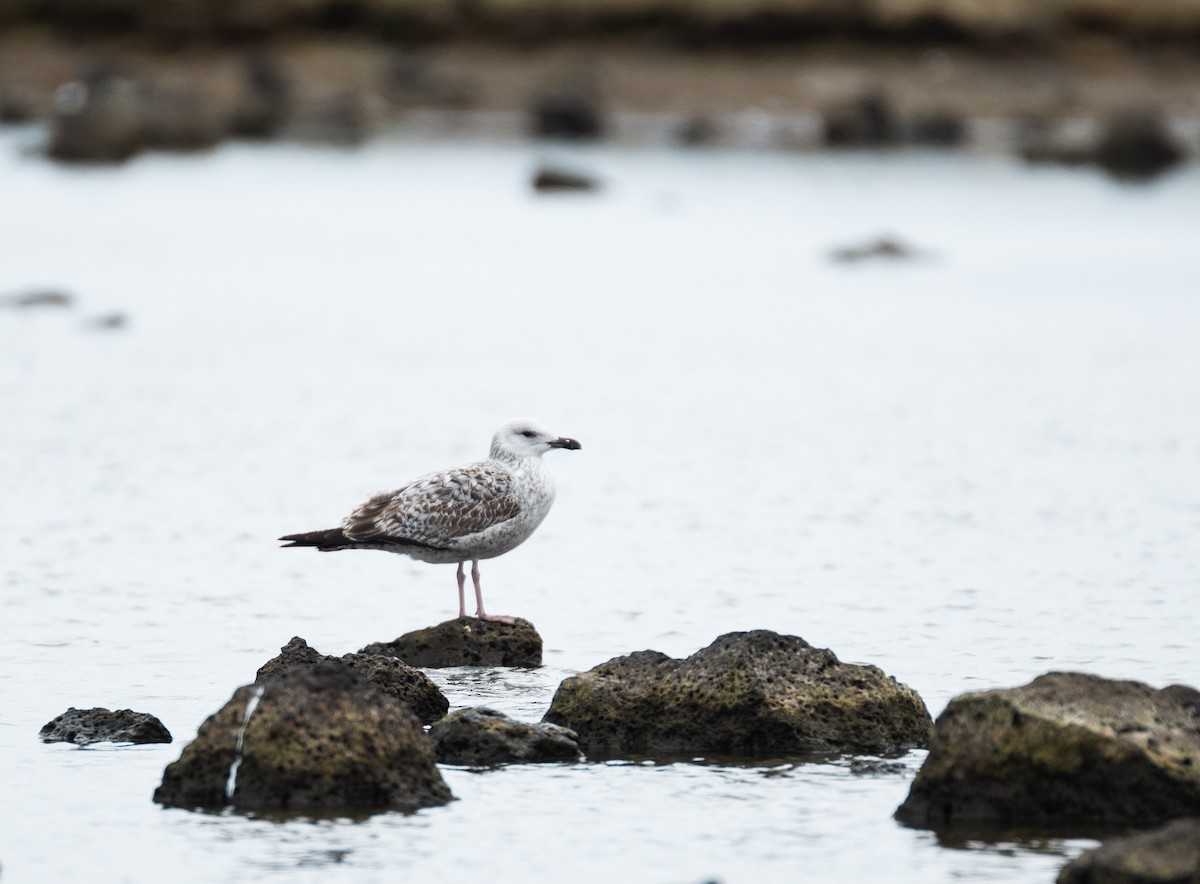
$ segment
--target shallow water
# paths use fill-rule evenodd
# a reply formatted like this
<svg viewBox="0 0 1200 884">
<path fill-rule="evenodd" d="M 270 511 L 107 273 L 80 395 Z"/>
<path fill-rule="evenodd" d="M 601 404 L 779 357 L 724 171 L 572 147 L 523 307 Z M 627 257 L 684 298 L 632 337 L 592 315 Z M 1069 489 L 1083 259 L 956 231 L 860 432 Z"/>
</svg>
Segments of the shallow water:
<svg viewBox="0 0 1200 884">
<path fill-rule="evenodd" d="M 444 771 L 457 802 L 410 816 L 283 822 L 159 809 L 149 795 L 195 729 L 293 635 L 336 655 L 455 613 L 454 571 L 375 553 L 328 555 L 275 548 L 278 534 L 331 526 L 364 497 L 430 469 L 482 456 L 495 424 L 528 413 L 583 442 L 582 451 L 550 453 L 560 499 L 533 541 L 482 569 L 489 610 L 530 617 L 546 639 L 546 666 L 537 671 L 449 670 L 433 674 L 456 706 L 485 704 L 537 720 L 563 676 L 643 647 L 686 656 L 728 630 L 771 627 L 883 669 L 921 692 L 935 715 L 953 695 L 1070 668 L 1153 683 L 1196 682 L 1200 509 L 1200 261 L 1195 244 L 1200 172 L 1194 165 L 1149 187 L 1125 188 L 1087 170 L 1029 169 L 996 157 L 924 154 L 830 155 L 608 147 L 554 151 L 521 144 L 385 139 L 357 152 L 235 145 L 201 157 L 148 157 L 116 170 L 57 169 L 17 150 L 29 133 L 1 134 L 0 292 L 53 284 L 78 294 L 77 309 L 0 310 L 0 583 L 0 757 L 5 762 L 0 854 L 5 880 L 64 880 L 108 868 L 111 881 L 530 879 L 550 876 L 578 881 L 1051 881 L 1063 860 L 1095 842 L 1080 838 L 967 839 L 951 847 L 891 820 L 924 753 L 905 756 L 906 775 L 855 775 L 845 759 L 813 764 L 577 764 Z M 38 727 L 73 704 L 153 711 L 177 737 L 173 746 L 74 748 L 37 742 Z M 606 187 L 596 195 L 536 198 L 527 181 L 544 156 L 599 173 Z M 909 263 L 838 266 L 826 252 L 892 231 L 924 252 Z M 129 317 L 124 329 L 94 330 L 87 320 L 117 310 Z"/>
</svg>

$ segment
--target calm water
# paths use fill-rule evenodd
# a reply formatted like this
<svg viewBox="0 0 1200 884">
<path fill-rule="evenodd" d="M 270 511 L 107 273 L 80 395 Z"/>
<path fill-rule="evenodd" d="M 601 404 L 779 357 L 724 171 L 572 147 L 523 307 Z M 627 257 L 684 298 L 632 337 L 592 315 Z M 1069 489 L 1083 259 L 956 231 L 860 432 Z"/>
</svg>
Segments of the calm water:
<svg viewBox="0 0 1200 884">
<path fill-rule="evenodd" d="M 283 823 L 158 808 L 149 795 L 199 725 L 294 634 L 339 655 L 455 613 L 454 571 L 375 553 L 324 555 L 275 548 L 279 533 L 331 526 L 364 497 L 430 469 L 481 456 L 497 423 L 527 413 L 582 441 L 583 451 L 548 455 L 560 485 L 557 507 L 532 542 L 482 568 L 489 609 L 533 619 L 547 641 L 543 670 L 437 672 L 453 706 L 488 704 L 525 719 L 540 719 L 561 677 L 638 648 L 686 656 L 728 630 L 771 627 L 882 668 L 920 691 L 935 714 L 960 691 L 1019 684 L 1056 667 L 1165 683 L 1198 683 L 1200 484 L 1200 170 L 1194 166 L 1153 186 L 1127 189 L 1088 171 L 1029 170 L 1002 158 L 918 154 L 846 156 L 612 148 L 559 153 L 521 144 L 381 141 L 357 153 L 233 146 L 203 157 L 148 157 L 118 170 L 63 170 L 22 155 L 12 130 L 0 137 L 0 292 L 59 285 L 79 296 L 75 310 L 0 310 L 0 764 L 0 863 L 5 881 L 60 881 L 103 872 L 112 881 L 530 881 L 1051 881 L 1064 859 L 1095 843 L 1083 839 L 977 840 L 950 847 L 890 820 L 924 754 L 905 757 L 906 775 L 856 776 L 845 759 L 822 764 L 580 764 L 444 771 L 458 802 L 411 816 Z M 159 715 L 177 738 L 173 746 L 76 748 L 38 743 L 38 727 L 69 706 L 132 707 Z M 537 160 L 548 155 L 601 175 L 607 187 L 598 195 L 536 198 L 526 185 Z M 837 266 L 826 252 L 892 232 L 925 252 L 911 263 Z M 118 310 L 129 318 L 125 329 L 95 330 L 88 320 Z"/>
</svg>

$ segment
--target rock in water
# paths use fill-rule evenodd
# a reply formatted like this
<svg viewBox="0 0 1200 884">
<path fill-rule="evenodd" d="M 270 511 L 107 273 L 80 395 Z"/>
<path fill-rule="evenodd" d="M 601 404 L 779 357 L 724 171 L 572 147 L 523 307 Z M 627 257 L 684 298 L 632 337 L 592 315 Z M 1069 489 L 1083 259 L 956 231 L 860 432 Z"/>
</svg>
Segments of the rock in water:
<svg viewBox="0 0 1200 884">
<path fill-rule="evenodd" d="M 407 705 L 387 694 L 342 663 L 322 662 L 310 669 L 297 669 L 266 680 L 262 685 L 240 687 L 228 703 L 202 724 L 196 738 L 166 770 L 153 799 L 160 804 L 189 808 L 218 808 L 229 805 L 248 810 L 325 811 L 390 808 L 409 811 L 447 803 L 452 797 L 437 768 L 431 741 Z"/>
<path fill-rule="evenodd" d="M 576 734 L 569 729 L 546 723 L 531 724 L 514 720 L 497 711 L 486 708 L 469 708 L 456 711 L 435 724 L 430 730 L 438 760 L 443 763 L 480 766 L 516 762 L 578 761 L 580 752 Z"/>
<path fill-rule="evenodd" d="M 339 658 L 321 654 L 299 637 L 293 637 L 289 643 L 281 648 L 281 653 L 261 667 L 256 674 L 256 684 L 287 671 L 311 668 L 322 662 L 340 662 L 355 669 L 382 690 L 407 704 L 423 723 L 430 724 L 442 718 L 450 707 L 448 701 L 437 686 L 423 673 L 393 656 L 348 653 Z"/>
<path fill-rule="evenodd" d="M 1200 691 L 1179 685 L 1157 690 L 1137 682 L 1108 680 L 1094 675 L 1055 672 L 1044 675 L 1023 687 L 967 694 L 954 698 L 937 720 L 929 754 L 896 817 L 907 824 L 923 827 L 974 824 L 1146 823 L 1200 812 Z"/>
<path fill-rule="evenodd" d="M 439 668 L 462 666 L 501 666 L 534 668 L 541 665 L 543 642 L 533 624 L 519 617 L 514 624 L 468 618 L 459 618 L 407 633 L 390 642 L 377 642 L 362 648 L 359 654 L 393 656 L 414 667 Z"/>
<path fill-rule="evenodd" d="M 932 726 L 930 715 L 916 692 L 892 679 L 875 666 L 841 663 L 832 651 L 814 648 L 800 638 L 761 630 L 726 634 L 684 661 L 649 650 L 617 658 L 561 683 L 543 720 L 573 728 L 579 735 L 580 746 L 590 758 L 708 753 L 746 756 L 823 754 L 849 752 L 886 754 L 926 745 Z"/>
<path fill-rule="evenodd" d="M 162 743 L 172 743 L 172 736 L 158 718 L 152 715 L 126 709 L 114 711 L 100 707 L 84 710 L 72 707 L 42 727 L 39 735 L 43 742 L 70 742 L 80 745 L 86 745 L 97 742 Z"/>
<path fill-rule="evenodd" d="M 1193 884 L 1200 881 L 1200 819 L 1177 820 L 1160 829 L 1106 842 L 1100 848 L 1086 852 L 1065 866 L 1057 878 L 1058 884 Z"/>
</svg>

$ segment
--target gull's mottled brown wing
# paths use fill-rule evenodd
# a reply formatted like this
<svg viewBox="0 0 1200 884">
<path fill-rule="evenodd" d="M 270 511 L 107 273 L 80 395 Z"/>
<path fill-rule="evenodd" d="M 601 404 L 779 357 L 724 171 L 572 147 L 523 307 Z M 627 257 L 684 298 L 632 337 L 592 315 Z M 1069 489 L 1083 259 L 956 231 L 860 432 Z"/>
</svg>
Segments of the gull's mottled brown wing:
<svg viewBox="0 0 1200 884">
<path fill-rule="evenodd" d="M 424 476 L 395 491 L 376 495 L 356 509 L 342 524 L 346 538 L 358 543 L 413 544 L 435 548 L 454 549 L 458 540 L 514 518 L 520 511 L 519 503 L 512 493 L 512 477 L 505 469 L 485 461 Z"/>
</svg>

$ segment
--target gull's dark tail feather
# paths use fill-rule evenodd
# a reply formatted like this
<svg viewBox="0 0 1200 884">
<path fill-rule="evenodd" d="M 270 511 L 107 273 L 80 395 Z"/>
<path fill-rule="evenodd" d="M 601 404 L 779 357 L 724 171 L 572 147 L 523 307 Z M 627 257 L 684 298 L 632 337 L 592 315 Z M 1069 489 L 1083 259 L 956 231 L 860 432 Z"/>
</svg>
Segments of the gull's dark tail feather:
<svg viewBox="0 0 1200 884">
<path fill-rule="evenodd" d="M 287 541 L 283 547 L 314 547 L 321 551 L 331 551 L 355 547 L 354 542 L 347 538 L 341 528 L 302 533 L 280 537 L 279 541 Z"/>
</svg>

